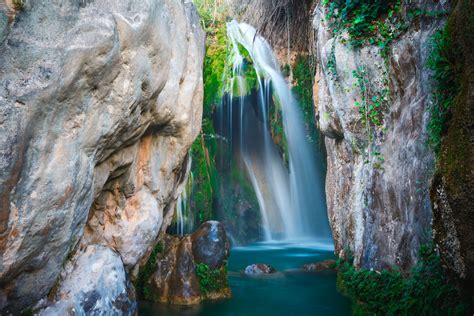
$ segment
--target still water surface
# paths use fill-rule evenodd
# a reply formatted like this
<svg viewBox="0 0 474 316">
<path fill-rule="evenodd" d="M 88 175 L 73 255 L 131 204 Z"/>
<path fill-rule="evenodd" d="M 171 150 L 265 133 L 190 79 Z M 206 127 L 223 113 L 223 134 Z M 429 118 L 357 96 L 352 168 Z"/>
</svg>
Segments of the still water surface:
<svg viewBox="0 0 474 316">
<path fill-rule="evenodd" d="M 298 270 L 306 263 L 316 262 L 334 258 L 331 247 L 320 243 L 310 242 L 308 243 L 260 243 L 244 247 L 233 247 L 229 261 L 229 281 L 232 291 L 233 297 L 228 300 L 203 304 L 197 307 L 189 308 L 182 308 L 159 304 L 139 303 L 139 315 L 145 316 L 156 315 L 176 316 L 181 315 L 191 316 L 202 315 L 258 316 L 275 315 L 329 315 L 333 316 L 351 315 L 351 302 L 336 290 L 336 274 L 332 270 L 318 273 L 305 273 Z M 240 273 L 245 267 L 254 263 L 268 263 L 281 272 L 276 275 L 254 278 L 244 276 Z"/>
</svg>

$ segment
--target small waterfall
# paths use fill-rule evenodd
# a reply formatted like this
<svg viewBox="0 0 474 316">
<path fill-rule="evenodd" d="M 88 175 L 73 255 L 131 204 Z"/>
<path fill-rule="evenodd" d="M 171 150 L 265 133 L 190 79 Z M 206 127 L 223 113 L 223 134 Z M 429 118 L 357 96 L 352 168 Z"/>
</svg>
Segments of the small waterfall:
<svg viewBox="0 0 474 316">
<path fill-rule="evenodd" d="M 184 234 L 184 225 L 185 221 L 184 212 L 186 209 L 186 203 L 187 200 L 186 187 L 178 198 L 176 204 L 176 231 L 179 236 L 183 236 Z"/>
<path fill-rule="evenodd" d="M 224 98 L 218 112 L 218 132 L 228 140 L 234 156 L 239 160 L 240 167 L 245 170 L 256 194 L 260 208 L 264 233 L 266 240 L 285 239 L 319 238 L 323 239 L 331 238 L 327 218 L 322 171 L 316 167 L 316 156 L 308 141 L 304 128 L 304 123 L 297 103 L 280 71 L 275 57 L 268 43 L 258 35 L 253 27 L 247 24 L 233 21 L 227 24 L 227 31 L 231 46 L 231 57 L 232 72 L 227 89 L 228 93 Z M 288 145 L 288 166 L 283 160 L 278 148 L 274 143 L 270 132 L 269 111 L 271 106 L 281 107 L 284 132 Z M 243 46 L 252 59 L 256 77 L 256 89 L 252 89 L 246 79 L 250 65 L 247 64 L 239 46 Z"/>
<path fill-rule="evenodd" d="M 183 236 L 188 233 L 192 232 L 193 228 L 193 215 L 190 209 L 189 200 L 190 196 L 187 193 L 192 191 L 193 176 L 191 172 L 188 179 L 188 180 L 182 192 L 178 197 L 176 203 L 175 209 L 176 227 L 176 235 Z"/>
</svg>

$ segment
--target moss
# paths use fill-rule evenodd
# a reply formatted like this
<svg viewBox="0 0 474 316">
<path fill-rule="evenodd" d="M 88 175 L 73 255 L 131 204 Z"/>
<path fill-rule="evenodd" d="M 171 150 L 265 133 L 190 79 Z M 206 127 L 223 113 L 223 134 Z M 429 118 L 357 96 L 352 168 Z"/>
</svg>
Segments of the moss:
<svg viewBox="0 0 474 316">
<path fill-rule="evenodd" d="M 194 179 L 191 201 L 192 209 L 198 211 L 198 224 L 204 222 L 213 218 L 214 211 L 213 202 L 216 197 L 219 185 L 218 179 L 218 175 L 214 160 L 217 144 L 214 134 L 212 123 L 208 121 L 203 123 L 203 130 L 192 146 L 191 153 L 193 158 L 192 167 L 192 172 Z"/>
<path fill-rule="evenodd" d="M 296 59 L 293 69 L 293 76 L 295 83 L 292 90 L 297 99 L 304 116 L 305 123 L 313 126 L 315 121 L 314 118 L 313 89 L 314 84 L 315 72 L 316 65 L 314 64 L 314 60 L 312 56 L 304 55 L 299 55 Z"/>
<path fill-rule="evenodd" d="M 12 2 L 15 9 L 19 11 L 24 9 L 24 4 L 25 6 L 24 0 L 13 0 Z"/>
<path fill-rule="evenodd" d="M 472 70 L 474 43 L 474 1 L 457 0 L 453 4 L 454 10 L 450 16 L 445 27 L 436 37 L 434 51 L 431 56 L 435 82 L 434 98 L 435 102 L 432 109 L 432 114 L 439 109 L 446 109 L 442 116 L 435 114 L 430 123 L 438 129 L 429 129 L 430 133 L 437 132 L 430 135 L 431 143 L 437 151 L 437 169 L 431 192 L 431 196 L 434 213 L 434 222 L 441 228 L 436 231 L 443 231 L 446 226 L 446 212 L 452 218 L 454 225 L 443 233 L 435 235 L 437 240 L 441 246 L 441 252 L 451 273 L 451 277 L 455 281 L 466 296 L 474 300 L 473 270 L 468 268 L 474 264 L 474 248 L 471 237 L 474 220 L 472 204 L 472 194 L 474 186 L 474 174 L 469 172 L 474 164 L 474 102 L 472 97 L 474 74 Z M 461 256 L 457 255 L 448 241 L 454 233 L 459 241 Z M 453 265 L 453 260 L 466 266 L 466 275 L 462 278 L 458 275 L 459 271 Z M 440 195 L 440 188 L 444 190 L 445 196 Z M 439 203 L 443 198 L 445 203 Z M 445 73 L 447 78 L 442 78 Z"/>
<path fill-rule="evenodd" d="M 21 316 L 33 316 L 34 314 L 31 308 L 29 309 L 28 309 L 24 311 L 21 312 Z"/>
<path fill-rule="evenodd" d="M 397 268 L 390 270 L 377 271 L 354 268 L 351 257 L 344 261 L 340 259 L 337 261 L 338 277 L 338 285 L 340 290 L 353 299 L 356 304 L 354 313 L 358 315 L 465 315 L 469 307 L 461 299 L 458 292 L 447 280 L 437 253 L 431 244 L 420 247 L 419 253 L 420 261 L 412 270 L 408 277 L 404 277 Z"/>
<path fill-rule="evenodd" d="M 428 124 L 429 141 L 437 153 L 440 147 L 442 135 L 446 133 L 447 125 L 450 115 L 450 110 L 455 98 L 459 91 L 459 82 L 458 71 L 455 67 L 455 59 L 459 56 L 454 52 L 455 48 L 452 42 L 450 24 L 448 23 L 445 27 L 439 30 L 433 37 L 432 43 L 433 47 L 432 51 L 428 60 L 428 66 L 433 72 L 434 88 L 432 98 L 433 103 L 430 109 L 430 120 Z"/>
<path fill-rule="evenodd" d="M 218 292 L 228 288 L 227 271 L 227 264 L 217 269 L 212 269 L 207 265 L 203 263 L 196 264 L 196 274 L 198 277 L 201 291 L 207 296 L 211 293 Z"/>
<path fill-rule="evenodd" d="M 157 262 L 157 255 L 163 252 L 164 246 L 162 242 L 158 242 L 155 246 L 147 261 L 143 267 L 140 267 L 138 276 L 134 284 L 136 291 L 137 295 L 140 299 L 153 300 L 152 293 L 147 283 L 150 278 L 155 271 Z"/>
<path fill-rule="evenodd" d="M 211 112 L 218 101 L 222 98 L 223 94 L 224 88 L 228 82 L 227 78 L 230 72 L 230 65 L 227 64 L 229 53 L 226 30 L 226 24 L 222 21 L 217 21 L 213 24 L 213 28 L 209 30 L 206 43 L 206 52 L 204 64 L 203 78 L 204 80 L 204 108 L 205 112 Z"/>
</svg>

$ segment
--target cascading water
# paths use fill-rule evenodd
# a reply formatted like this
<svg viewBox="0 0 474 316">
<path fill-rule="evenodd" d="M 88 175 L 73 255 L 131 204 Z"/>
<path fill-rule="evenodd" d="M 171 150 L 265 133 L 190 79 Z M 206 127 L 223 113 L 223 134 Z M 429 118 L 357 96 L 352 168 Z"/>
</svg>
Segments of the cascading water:
<svg viewBox="0 0 474 316">
<path fill-rule="evenodd" d="M 225 96 L 218 111 L 217 120 L 218 132 L 228 139 L 233 156 L 238 158 L 240 167 L 246 171 L 258 200 L 266 240 L 283 239 L 287 240 L 308 238 L 329 239 L 330 233 L 327 221 L 326 209 L 321 172 L 316 165 L 317 160 L 305 133 L 303 120 L 296 101 L 280 71 L 275 57 L 268 43 L 258 35 L 253 27 L 247 24 L 233 21 L 227 24 L 227 31 L 231 46 L 231 56 L 232 72 Z M 286 165 L 270 134 L 269 113 L 271 106 L 281 106 L 283 128 L 288 146 L 288 165 Z M 240 46 L 248 52 L 252 61 L 256 76 L 256 93 L 252 93 L 247 80 L 249 66 L 246 62 Z"/>
<path fill-rule="evenodd" d="M 187 193 L 192 189 L 193 177 L 192 173 L 191 173 L 186 184 L 183 189 L 182 193 L 178 197 L 175 207 L 176 230 L 176 234 L 180 236 L 184 236 L 187 232 L 188 233 L 192 232 L 193 228 L 193 223 L 192 212 L 190 212 L 190 206 L 189 201 L 190 197 Z"/>
<path fill-rule="evenodd" d="M 176 231 L 179 236 L 183 236 L 184 235 L 184 231 L 185 219 L 184 212 L 187 208 L 187 198 L 186 189 L 184 189 L 183 193 L 178 198 L 176 204 Z"/>
</svg>

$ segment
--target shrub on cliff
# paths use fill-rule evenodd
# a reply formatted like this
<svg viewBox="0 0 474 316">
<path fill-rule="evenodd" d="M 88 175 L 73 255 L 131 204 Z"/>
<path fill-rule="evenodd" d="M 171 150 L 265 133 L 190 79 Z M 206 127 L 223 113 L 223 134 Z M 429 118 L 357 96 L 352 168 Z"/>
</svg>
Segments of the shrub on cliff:
<svg viewBox="0 0 474 316">
<path fill-rule="evenodd" d="M 419 251 L 420 261 L 412 270 L 411 274 L 407 277 L 403 276 L 398 269 L 378 271 L 362 269 L 358 270 L 353 266 L 352 258 L 345 260 L 339 259 L 337 263 L 339 288 L 357 303 L 355 307 L 355 314 L 364 315 L 465 315 L 468 307 L 462 301 L 457 290 L 447 282 L 438 254 L 432 245 L 421 246 Z"/>
</svg>

